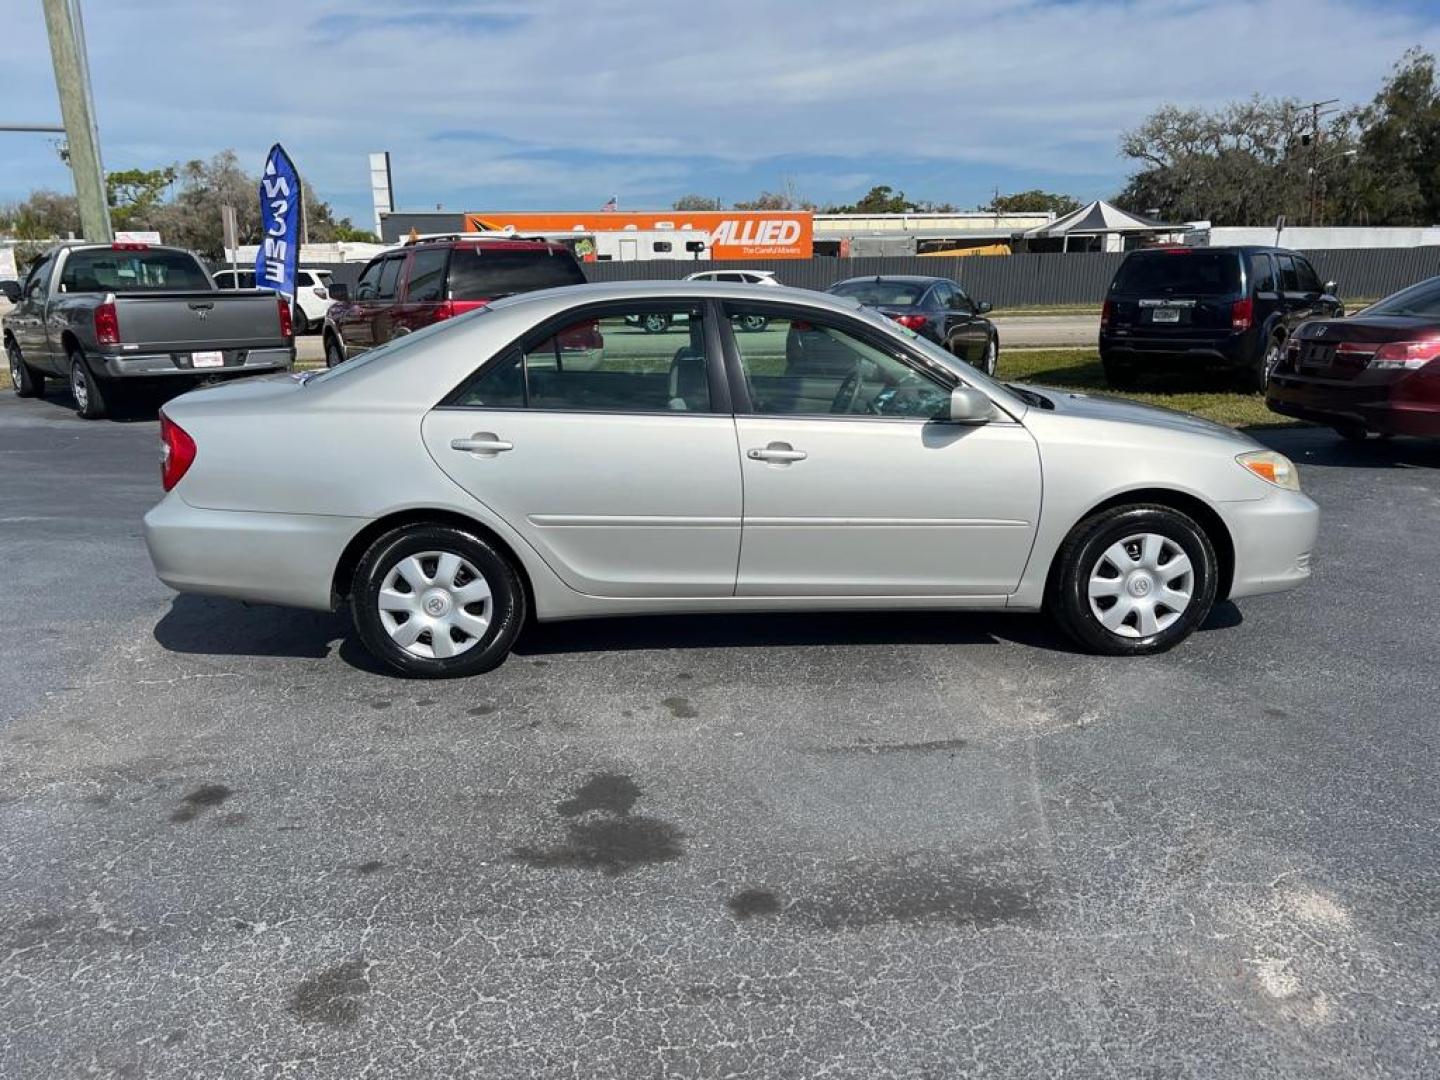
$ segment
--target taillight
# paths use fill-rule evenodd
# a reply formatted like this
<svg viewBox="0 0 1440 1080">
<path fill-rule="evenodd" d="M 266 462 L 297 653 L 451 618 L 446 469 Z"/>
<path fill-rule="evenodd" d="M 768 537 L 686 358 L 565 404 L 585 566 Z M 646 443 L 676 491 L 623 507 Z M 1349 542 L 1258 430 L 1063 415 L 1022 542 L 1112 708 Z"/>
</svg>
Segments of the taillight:
<svg viewBox="0 0 1440 1080">
<path fill-rule="evenodd" d="M 288 338 L 293 336 L 292 313 L 288 302 L 284 296 L 278 296 L 277 301 L 281 336 Z"/>
<path fill-rule="evenodd" d="M 1101 319 L 1100 323 L 1101 329 L 1107 329 L 1110 327 L 1114 313 L 1114 301 L 1107 298 L 1102 305 Z"/>
<path fill-rule="evenodd" d="M 1232 329 L 1241 331 L 1249 329 L 1253 322 L 1253 301 L 1249 298 L 1244 298 L 1233 302 L 1231 306 L 1231 323 Z"/>
<path fill-rule="evenodd" d="M 907 314 L 894 317 L 896 322 L 905 327 L 912 330 L 920 330 L 927 322 L 926 316 L 919 314 Z"/>
<path fill-rule="evenodd" d="M 116 303 L 107 301 L 97 306 L 94 311 L 94 324 L 97 343 L 103 346 L 111 346 L 119 344 L 121 340 Z"/>
<path fill-rule="evenodd" d="M 1440 339 L 1413 341 L 1389 342 L 1379 347 L 1374 353 L 1369 366 L 1374 369 L 1418 369 L 1440 357 Z"/>
<path fill-rule="evenodd" d="M 173 489 L 194 461 L 196 456 L 196 444 L 190 435 L 161 411 L 159 415 L 162 450 L 162 467 L 161 476 L 163 489 L 168 492 Z"/>
</svg>

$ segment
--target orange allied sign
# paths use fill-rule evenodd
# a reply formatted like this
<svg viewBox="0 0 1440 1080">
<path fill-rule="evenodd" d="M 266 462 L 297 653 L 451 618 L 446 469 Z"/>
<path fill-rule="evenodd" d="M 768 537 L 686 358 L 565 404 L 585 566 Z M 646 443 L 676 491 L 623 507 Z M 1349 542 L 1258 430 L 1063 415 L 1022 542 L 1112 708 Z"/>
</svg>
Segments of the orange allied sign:
<svg viewBox="0 0 1440 1080">
<path fill-rule="evenodd" d="M 710 258 L 720 260 L 811 258 L 813 251 L 813 221 L 809 211 L 663 211 L 659 212 L 593 211 L 585 212 L 485 212 L 465 214 L 465 231 L 502 230 L 511 226 L 516 232 L 555 235 L 570 233 L 617 233 L 663 229 L 702 231 L 710 237 Z"/>
</svg>

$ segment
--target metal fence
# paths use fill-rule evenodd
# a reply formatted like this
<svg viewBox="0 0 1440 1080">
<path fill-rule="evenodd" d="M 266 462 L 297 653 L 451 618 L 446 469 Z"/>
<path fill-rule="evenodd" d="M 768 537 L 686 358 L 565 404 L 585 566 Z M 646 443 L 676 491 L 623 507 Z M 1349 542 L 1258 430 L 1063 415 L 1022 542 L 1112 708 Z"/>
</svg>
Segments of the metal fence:
<svg viewBox="0 0 1440 1080">
<path fill-rule="evenodd" d="M 759 260 L 743 264 L 748 268 L 773 270 L 784 285 L 822 290 L 844 278 L 882 274 L 914 274 L 949 277 L 960 282 L 971 296 L 1000 308 L 1040 305 L 1099 304 L 1124 255 L 1093 253 L 1045 253 L 957 258 L 928 257 L 820 258 L 805 260 Z M 1347 298 L 1378 298 L 1424 278 L 1440 275 L 1440 246 L 1397 249 L 1331 249 L 1306 252 L 1322 279 L 1337 281 L 1341 295 Z M 678 279 L 699 269 L 725 269 L 725 262 L 657 261 L 583 263 L 587 279 L 595 282 Z M 364 264 L 349 263 L 331 266 L 335 281 L 352 285 Z"/>
</svg>

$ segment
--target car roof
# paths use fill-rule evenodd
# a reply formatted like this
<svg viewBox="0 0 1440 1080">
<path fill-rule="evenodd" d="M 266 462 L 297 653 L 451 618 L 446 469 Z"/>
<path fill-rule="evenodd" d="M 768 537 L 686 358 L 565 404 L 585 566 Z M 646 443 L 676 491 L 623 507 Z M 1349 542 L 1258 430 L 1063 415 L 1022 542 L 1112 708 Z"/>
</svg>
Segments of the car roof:
<svg viewBox="0 0 1440 1080">
<path fill-rule="evenodd" d="M 1216 245 L 1198 246 L 1172 244 L 1155 247 L 1137 249 L 1127 254 L 1136 255 L 1171 252 L 1177 250 L 1199 252 L 1208 251 L 1231 252 L 1240 254 L 1263 253 L 1298 254 L 1295 250 L 1271 245 Z"/>
<path fill-rule="evenodd" d="M 564 286 L 521 293 L 497 301 L 490 306 L 497 311 L 536 304 L 551 304 L 559 310 L 587 303 L 631 299 L 638 300 L 697 297 L 720 299 L 751 299 L 768 303 L 792 302 L 831 309 L 841 313 L 853 312 L 862 306 L 857 300 L 814 290 L 784 286 L 683 279 L 668 280 L 632 280 Z"/>
<path fill-rule="evenodd" d="M 881 274 L 877 275 L 865 275 L 849 278 L 833 283 L 831 288 L 841 285 L 869 282 L 885 282 L 918 285 L 932 285 L 939 282 L 952 282 L 949 278 L 938 276 L 908 275 L 894 275 Z"/>
</svg>

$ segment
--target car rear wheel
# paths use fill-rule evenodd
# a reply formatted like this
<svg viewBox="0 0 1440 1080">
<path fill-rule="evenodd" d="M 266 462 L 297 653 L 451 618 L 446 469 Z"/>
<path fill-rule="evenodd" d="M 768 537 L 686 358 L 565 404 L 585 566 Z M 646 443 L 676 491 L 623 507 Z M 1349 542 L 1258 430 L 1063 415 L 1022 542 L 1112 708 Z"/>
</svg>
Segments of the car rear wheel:
<svg viewBox="0 0 1440 1080">
<path fill-rule="evenodd" d="M 102 389 L 103 383 L 94 377 L 81 355 L 73 352 L 70 355 L 70 388 L 77 412 L 81 418 L 89 420 L 103 418 L 108 412 L 107 389 Z"/>
<path fill-rule="evenodd" d="M 352 618 L 361 640 L 372 654 L 399 672 L 413 677 L 440 678 L 469 676 L 491 670 L 505 660 L 525 620 L 527 596 L 512 564 L 479 536 L 465 530 L 446 525 L 419 525 L 397 529 L 379 538 L 365 553 L 357 568 L 351 595 Z"/>
<path fill-rule="evenodd" d="M 1265 345 L 1258 358 L 1241 373 L 1240 388 L 1248 392 L 1265 392 L 1270 376 L 1278 366 L 1283 354 L 1284 346 L 1283 335 L 1275 334 L 1266 339 Z"/>
<path fill-rule="evenodd" d="M 754 314 L 742 315 L 738 321 L 741 329 L 748 332 L 759 332 L 764 330 L 768 325 L 769 321 L 768 317 Z"/>
<path fill-rule="evenodd" d="M 1190 635 L 1207 617 L 1214 601 L 1218 576 L 1215 549 L 1203 530 L 1189 517 L 1164 505 L 1140 504 L 1103 510 L 1078 524 L 1063 544 L 1052 576 L 1048 606 L 1061 627 L 1087 651 L 1107 655 L 1145 655 L 1166 651 Z"/>
<path fill-rule="evenodd" d="M 668 329 L 671 323 L 671 316 L 664 314 L 652 314 L 644 315 L 641 319 L 642 328 L 648 333 L 662 333 Z"/>
<path fill-rule="evenodd" d="M 5 343 L 10 376 L 15 394 L 20 397 L 37 397 L 44 394 L 44 376 L 24 363 L 18 344 L 12 339 L 8 339 Z"/>
<path fill-rule="evenodd" d="M 332 368 L 344 362 L 345 356 L 343 349 L 335 336 L 329 335 L 325 337 L 324 348 L 325 361 L 327 368 Z"/>
</svg>

